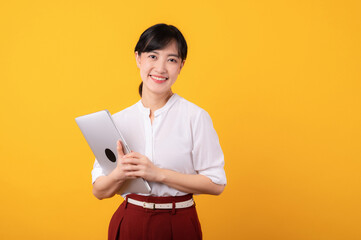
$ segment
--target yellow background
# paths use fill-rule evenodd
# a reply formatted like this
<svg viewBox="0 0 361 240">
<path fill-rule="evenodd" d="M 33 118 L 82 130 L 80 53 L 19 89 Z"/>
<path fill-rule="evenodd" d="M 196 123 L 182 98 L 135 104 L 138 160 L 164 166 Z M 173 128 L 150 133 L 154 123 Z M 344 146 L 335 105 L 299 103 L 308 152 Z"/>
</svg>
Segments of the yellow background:
<svg viewBox="0 0 361 240">
<path fill-rule="evenodd" d="M 1 135 L 0 192 L 0 239 L 106 239 L 109 220 L 121 200 L 120 196 L 99 202 L 91 193 L 91 173 L 94 158 L 74 120 L 78 116 L 104 109 L 115 113 L 139 101 L 137 90 L 140 78 L 133 54 L 134 47 L 141 33 L 149 26 L 162 22 L 177 26 L 184 34 L 189 46 L 189 56 L 173 90 L 208 111 L 212 118 L 224 151 L 228 184 L 223 194 L 217 197 L 204 195 L 195 197 L 205 239 L 288 240 L 346 240 L 361 239 L 361 176 L 361 112 L 361 6 L 359 1 L 300 1 L 120 1 L 38 1 L 0 1 L 0 94 L 1 110 L 0 131 Z"/>
</svg>

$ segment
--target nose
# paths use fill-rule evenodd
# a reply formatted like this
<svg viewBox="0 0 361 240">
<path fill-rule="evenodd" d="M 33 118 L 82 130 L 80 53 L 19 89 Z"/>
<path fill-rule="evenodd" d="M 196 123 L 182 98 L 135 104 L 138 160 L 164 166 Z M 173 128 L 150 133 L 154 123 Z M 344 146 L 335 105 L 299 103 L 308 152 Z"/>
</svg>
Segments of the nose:
<svg viewBox="0 0 361 240">
<path fill-rule="evenodd" d="M 159 73 L 161 74 L 166 72 L 166 61 L 164 61 L 160 59 L 157 62 L 156 60 L 155 66 L 155 70 Z"/>
</svg>

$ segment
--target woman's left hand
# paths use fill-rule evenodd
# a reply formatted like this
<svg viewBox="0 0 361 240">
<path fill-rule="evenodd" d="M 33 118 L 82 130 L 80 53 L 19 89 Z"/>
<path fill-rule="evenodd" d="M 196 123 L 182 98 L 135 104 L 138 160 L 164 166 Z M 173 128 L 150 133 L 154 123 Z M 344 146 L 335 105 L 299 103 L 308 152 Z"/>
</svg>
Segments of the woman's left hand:
<svg viewBox="0 0 361 240">
<path fill-rule="evenodd" d="M 157 182 L 160 181 L 160 175 L 161 169 L 157 167 L 145 156 L 139 153 L 135 152 L 131 152 L 123 156 L 120 163 L 128 165 L 123 168 L 124 172 L 125 170 L 125 175 L 129 177 L 140 177 L 144 179 L 149 181 L 153 181 Z"/>
</svg>

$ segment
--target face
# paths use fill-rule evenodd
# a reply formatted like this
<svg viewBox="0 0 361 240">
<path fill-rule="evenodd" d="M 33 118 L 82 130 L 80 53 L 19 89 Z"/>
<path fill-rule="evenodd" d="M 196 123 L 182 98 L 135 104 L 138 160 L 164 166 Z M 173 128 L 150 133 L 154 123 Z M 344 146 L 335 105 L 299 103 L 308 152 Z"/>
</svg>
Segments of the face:
<svg viewBox="0 0 361 240">
<path fill-rule="evenodd" d="M 177 44 L 176 41 L 171 41 L 165 48 L 148 52 L 144 52 L 139 56 L 138 51 L 135 54 L 137 65 L 140 70 L 140 74 L 143 82 L 143 93 L 148 91 L 157 94 L 163 94 L 171 92 L 171 87 L 175 82 L 184 64 L 184 63 L 178 54 Z"/>
</svg>

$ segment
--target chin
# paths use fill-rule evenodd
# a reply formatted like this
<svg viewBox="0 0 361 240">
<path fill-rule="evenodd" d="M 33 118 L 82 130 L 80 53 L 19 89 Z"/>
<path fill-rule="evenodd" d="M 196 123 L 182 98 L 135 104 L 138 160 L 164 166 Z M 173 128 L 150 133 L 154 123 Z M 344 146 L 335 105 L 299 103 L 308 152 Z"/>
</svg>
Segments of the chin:
<svg viewBox="0 0 361 240">
<path fill-rule="evenodd" d="M 153 93 L 153 94 L 162 95 L 163 95 L 170 92 L 172 90 L 170 88 L 165 90 L 153 89 L 155 90 L 150 89 L 149 91 Z"/>
<path fill-rule="evenodd" d="M 159 94 L 161 95 L 167 93 L 171 91 L 171 86 L 167 85 L 159 86 L 155 86 L 152 84 L 149 86 L 148 84 L 144 84 L 144 81 L 143 84 L 143 88 L 145 87 L 148 91 L 153 93 L 155 94 Z"/>
</svg>

